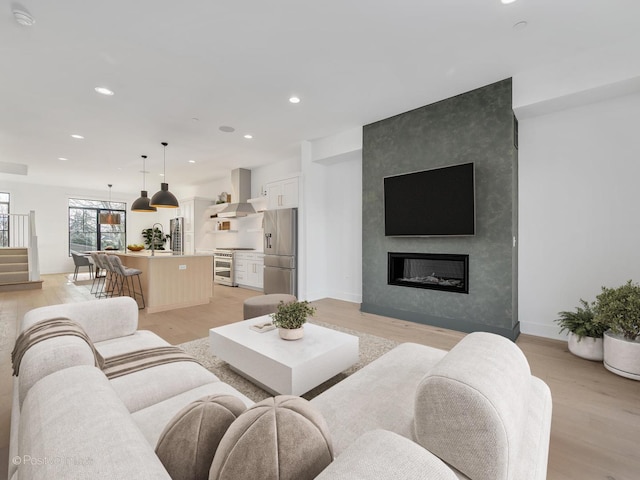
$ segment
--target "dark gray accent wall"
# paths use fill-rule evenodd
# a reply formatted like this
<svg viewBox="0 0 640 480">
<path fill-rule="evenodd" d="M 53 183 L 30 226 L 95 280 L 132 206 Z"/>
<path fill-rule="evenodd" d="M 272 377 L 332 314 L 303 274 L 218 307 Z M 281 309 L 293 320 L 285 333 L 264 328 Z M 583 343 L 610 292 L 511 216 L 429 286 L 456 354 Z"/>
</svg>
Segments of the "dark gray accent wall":
<svg viewBox="0 0 640 480">
<path fill-rule="evenodd" d="M 363 130 L 363 295 L 362 311 L 463 331 L 491 331 L 515 340 L 519 333 L 517 314 L 517 252 L 513 242 L 517 231 L 517 150 L 514 144 L 514 119 L 512 109 L 512 81 L 508 79 L 365 126 Z M 457 164 L 475 162 L 476 190 L 476 235 L 464 237 L 384 237 L 383 178 L 387 176 Z M 387 252 L 449 253 L 469 255 L 470 294 L 463 294 L 387 285 Z M 420 216 L 420 205 L 409 206 Z"/>
</svg>

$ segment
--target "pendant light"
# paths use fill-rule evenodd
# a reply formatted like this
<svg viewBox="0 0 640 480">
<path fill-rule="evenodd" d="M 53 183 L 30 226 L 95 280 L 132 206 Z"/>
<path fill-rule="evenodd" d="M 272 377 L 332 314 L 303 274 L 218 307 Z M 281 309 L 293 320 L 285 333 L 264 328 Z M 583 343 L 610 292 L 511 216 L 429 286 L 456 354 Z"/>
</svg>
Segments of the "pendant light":
<svg viewBox="0 0 640 480">
<path fill-rule="evenodd" d="M 161 186 L 161 190 L 155 193 L 151 199 L 150 204 L 152 207 L 165 208 L 178 208 L 179 204 L 175 196 L 169 191 L 168 187 L 168 183 L 162 181 Z M 166 178 L 166 146 L 169 145 L 165 142 L 161 142 L 164 148 L 164 168 L 165 180 Z"/>
<path fill-rule="evenodd" d="M 100 224 L 117 225 L 121 224 L 121 217 L 120 213 L 115 213 L 111 211 L 111 192 L 112 184 L 108 184 L 109 190 L 109 211 L 106 213 L 100 213 L 99 217 L 100 221 Z"/>
<path fill-rule="evenodd" d="M 131 207 L 131 211 L 138 212 L 155 212 L 158 210 L 154 207 L 150 206 L 150 199 L 146 190 L 145 181 L 145 176 L 146 172 L 145 167 L 145 161 L 147 157 L 146 155 L 142 155 L 143 163 L 143 190 L 141 190 L 141 196 L 132 203 Z"/>
</svg>

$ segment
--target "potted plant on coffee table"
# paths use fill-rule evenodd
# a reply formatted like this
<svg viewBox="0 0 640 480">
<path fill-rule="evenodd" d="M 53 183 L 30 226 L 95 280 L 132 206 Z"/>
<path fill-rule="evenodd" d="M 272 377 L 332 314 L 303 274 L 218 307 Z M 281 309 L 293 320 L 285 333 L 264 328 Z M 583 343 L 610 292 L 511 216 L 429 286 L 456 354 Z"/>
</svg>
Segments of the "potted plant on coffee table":
<svg viewBox="0 0 640 480">
<path fill-rule="evenodd" d="M 610 288 L 602 287 L 602 291 L 596 298 L 596 304 L 594 308 L 595 321 L 608 325 L 609 329 L 604 333 L 604 366 L 613 373 L 636 380 L 640 380 L 640 285 L 629 280 L 626 284 L 616 288 Z"/>
<path fill-rule="evenodd" d="M 271 314 L 273 321 L 273 325 L 279 329 L 280 337 L 286 340 L 294 340 L 302 338 L 304 334 L 303 324 L 307 322 L 307 318 L 315 314 L 316 308 L 311 306 L 308 301 L 297 301 L 286 303 L 281 301 L 275 313 Z"/>
<path fill-rule="evenodd" d="M 584 300 L 580 298 L 581 307 L 576 307 L 576 312 L 566 311 L 559 312 L 559 318 L 555 320 L 561 328 L 559 333 L 568 332 L 568 347 L 570 352 L 579 357 L 595 361 L 603 361 L 603 334 L 608 328 L 608 324 L 594 321 L 594 314 L 593 310 L 594 304 L 590 304 Z"/>
</svg>

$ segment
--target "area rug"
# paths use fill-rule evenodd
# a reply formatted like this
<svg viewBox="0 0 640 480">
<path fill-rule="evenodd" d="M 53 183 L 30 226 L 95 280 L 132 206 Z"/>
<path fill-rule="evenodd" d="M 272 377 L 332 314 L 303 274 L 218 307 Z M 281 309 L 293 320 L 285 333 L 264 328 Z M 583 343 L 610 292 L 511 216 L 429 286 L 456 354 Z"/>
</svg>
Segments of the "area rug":
<svg viewBox="0 0 640 480">
<path fill-rule="evenodd" d="M 221 360 L 211 353 L 209 349 L 209 338 L 207 337 L 178 345 L 185 351 L 197 359 L 209 370 L 224 382 L 232 386 L 255 402 L 260 401 L 273 395 L 263 390 L 232 370 L 227 363 Z M 359 337 L 359 345 L 360 351 L 358 363 L 303 395 L 301 396 L 308 400 L 318 395 L 396 346 L 397 342 L 372 335 L 313 320 L 314 324 L 351 334 Z"/>
</svg>

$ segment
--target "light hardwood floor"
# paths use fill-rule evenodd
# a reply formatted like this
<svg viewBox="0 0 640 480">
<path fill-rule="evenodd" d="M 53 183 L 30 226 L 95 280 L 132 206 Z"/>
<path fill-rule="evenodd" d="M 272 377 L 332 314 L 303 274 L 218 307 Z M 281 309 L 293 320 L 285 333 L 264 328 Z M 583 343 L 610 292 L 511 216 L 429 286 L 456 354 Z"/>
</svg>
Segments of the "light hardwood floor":
<svg viewBox="0 0 640 480">
<path fill-rule="evenodd" d="M 550 480 L 640 480 L 640 382 L 621 378 L 606 371 L 600 363 L 582 360 L 568 353 L 565 342 L 526 335 L 521 335 L 516 342 L 528 358 L 533 374 L 543 379 L 551 388 L 553 399 L 553 415 L 548 474 Z M 11 403 L 11 378 L 9 356 L 19 319 L 30 309 L 47 305 L 93 299 L 87 287 L 70 283 L 65 275 L 45 275 L 43 289 L 23 292 L 0 293 L 0 412 L 0 447 L 7 446 Z M 241 320 L 243 299 L 259 294 L 254 291 L 215 285 L 213 301 L 208 305 L 152 314 L 140 313 L 140 328 L 152 330 L 171 343 L 176 344 L 207 336 L 210 328 Z M 409 341 L 450 350 L 465 334 L 459 332 L 363 313 L 356 304 L 330 299 L 324 299 L 313 303 L 319 308 L 316 319 L 402 342 Z M 2 465 L 0 472 L 7 471 Z"/>
</svg>

